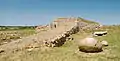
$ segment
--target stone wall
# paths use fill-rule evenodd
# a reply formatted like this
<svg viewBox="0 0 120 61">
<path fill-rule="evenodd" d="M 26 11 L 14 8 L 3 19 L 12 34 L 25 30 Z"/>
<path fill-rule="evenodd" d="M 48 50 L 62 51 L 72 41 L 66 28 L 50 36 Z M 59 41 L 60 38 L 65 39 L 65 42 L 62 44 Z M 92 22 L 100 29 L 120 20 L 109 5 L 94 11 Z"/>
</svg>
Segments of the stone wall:
<svg viewBox="0 0 120 61">
<path fill-rule="evenodd" d="M 39 31 L 44 31 L 48 30 L 48 25 L 40 25 L 36 27 L 35 28 L 36 33 L 41 32 Z"/>
<path fill-rule="evenodd" d="M 58 22 L 56 19 L 55 23 L 57 23 L 56 26 L 58 26 L 59 27 L 59 26 L 64 24 L 65 23 L 69 23 L 70 22 L 74 23 L 74 25 L 66 31 L 61 34 L 58 35 L 54 38 L 46 41 L 45 44 L 46 46 L 51 47 L 58 47 L 64 44 L 64 43 L 69 36 L 78 32 L 82 30 L 80 29 L 95 29 L 97 25 L 92 26 L 94 25 L 92 23 L 92 25 L 88 23 L 82 22 L 80 21 L 82 20 L 77 20 L 77 18 L 62 18 L 62 19 L 61 21 L 61 17 L 59 20 L 58 18 Z M 58 24 L 59 24 L 60 25 L 58 25 Z"/>
<path fill-rule="evenodd" d="M 39 30 L 41 31 L 42 29 L 46 29 L 46 28 L 48 29 L 48 30 L 44 32 L 37 33 L 33 35 L 20 39 L 14 41 L 1 46 L 0 47 L 2 50 L 0 51 L 1 53 L 4 49 L 4 51 L 8 51 L 9 50 L 8 54 L 11 50 L 11 52 L 14 51 L 22 50 L 27 49 L 31 50 L 33 48 L 38 48 L 43 46 L 54 47 L 58 47 L 63 45 L 68 37 L 71 35 L 76 33 L 82 30 L 83 29 L 93 28 L 93 29 L 97 26 L 95 24 L 95 27 L 93 26 L 94 24 L 90 24 L 79 20 L 76 18 L 67 18 L 66 20 L 62 19 L 63 20 L 58 19 L 60 20 L 55 22 L 57 23 L 52 23 L 53 28 L 54 27 L 53 29 L 49 29 L 48 28 L 50 28 L 50 26 L 46 25 L 48 26 L 39 26 L 35 29 L 39 31 Z M 53 25 L 55 24 L 56 24 L 56 29 Z"/>
<path fill-rule="evenodd" d="M 78 32 L 79 30 L 80 29 L 76 26 L 73 26 L 70 30 L 66 31 L 61 34 L 57 35 L 55 38 L 48 40 L 45 42 L 45 46 L 52 47 L 58 47 L 64 44 L 64 43 L 69 36 Z"/>
</svg>

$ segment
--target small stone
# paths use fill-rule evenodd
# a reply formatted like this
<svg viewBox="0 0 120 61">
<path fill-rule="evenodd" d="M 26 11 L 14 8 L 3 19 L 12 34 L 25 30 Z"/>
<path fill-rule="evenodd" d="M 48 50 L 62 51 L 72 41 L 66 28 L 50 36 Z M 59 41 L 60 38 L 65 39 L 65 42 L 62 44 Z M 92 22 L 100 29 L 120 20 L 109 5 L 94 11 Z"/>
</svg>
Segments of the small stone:
<svg viewBox="0 0 120 61">
<path fill-rule="evenodd" d="M 104 46 L 108 46 L 108 42 L 107 41 L 103 41 L 100 43 Z"/>
<path fill-rule="evenodd" d="M 0 53 L 2 53 L 6 51 L 4 49 L 0 49 Z"/>
<path fill-rule="evenodd" d="M 33 48 L 31 48 L 26 50 L 29 52 L 33 51 Z"/>
<path fill-rule="evenodd" d="M 7 44 L 9 42 L 4 42 L 2 43 Z"/>
</svg>

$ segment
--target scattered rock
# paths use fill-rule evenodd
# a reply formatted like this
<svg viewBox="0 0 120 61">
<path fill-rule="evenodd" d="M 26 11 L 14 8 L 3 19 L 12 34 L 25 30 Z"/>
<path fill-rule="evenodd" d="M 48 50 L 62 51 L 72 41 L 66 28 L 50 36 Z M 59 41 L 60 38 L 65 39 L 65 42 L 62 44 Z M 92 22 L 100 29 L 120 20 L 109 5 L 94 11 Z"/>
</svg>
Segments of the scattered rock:
<svg viewBox="0 0 120 61">
<path fill-rule="evenodd" d="M 9 42 L 3 42 L 3 44 L 7 44 Z"/>
<path fill-rule="evenodd" d="M 104 40 L 100 43 L 104 46 L 108 46 L 108 42 Z"/>
<path fill-rule="evenodd" d="M 26 50 L 28 51 L 29 52 L 30 52 L 34 50 L 35 49 L 31 48 Z"/>
<path fill-rule="evenodd" d="M 0 49 L 0 53 L 2 53 L 6 51 L 4 49 Z"/>
</svg>

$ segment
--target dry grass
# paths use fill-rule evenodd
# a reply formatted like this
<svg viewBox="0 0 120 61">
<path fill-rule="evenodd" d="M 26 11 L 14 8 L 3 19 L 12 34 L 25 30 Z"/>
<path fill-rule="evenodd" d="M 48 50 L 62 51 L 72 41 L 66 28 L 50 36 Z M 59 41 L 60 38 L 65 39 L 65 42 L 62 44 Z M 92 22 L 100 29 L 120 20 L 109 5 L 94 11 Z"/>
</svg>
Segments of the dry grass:
<svg viewBox="0 0 120 61">
<path fill-rule="evenodd" d="M 29 52 L 25 50 L 10 54 L 2 55 L 0 55 L 0 61 L 120 61 L 120 52 L 119 54 L 120 48 L 120 37 L 119 39 L 120 33 L 120 27 L 116 27 L 118 26 L 111 28 L 108 33 L 110 33 L 106 36 L 101 37 L 97 37 L 98 40 L 104 40 L 108 41 L 109 45 L 108 47 L 104 47 L 102 52 L 96 53 L 86 53 L 78 51 L 78 49 L 77 45 L 76 40 L 79 40 L 89 35 L 90 32 L 86 33 L 78 33 L 71 36 L 69 36 L 74 38 L 74 40 L 68 40 L 64 45 L 60 47 L 50 48 L 45 48 L 47 49 L 43 48 L 44 49 L 40 48 L 36 50 L 32 50 L 34 51 Z"/>
<path fill-rule="evenodd" d="M 17 39 L 19 39 L 30 35 L 35 34 L 35 30 L 31 29 L 32 30 L 12 30 L 0 31 L 0 45 L 5 44 L 3 43 L 8 43 Z"/>
</svg>

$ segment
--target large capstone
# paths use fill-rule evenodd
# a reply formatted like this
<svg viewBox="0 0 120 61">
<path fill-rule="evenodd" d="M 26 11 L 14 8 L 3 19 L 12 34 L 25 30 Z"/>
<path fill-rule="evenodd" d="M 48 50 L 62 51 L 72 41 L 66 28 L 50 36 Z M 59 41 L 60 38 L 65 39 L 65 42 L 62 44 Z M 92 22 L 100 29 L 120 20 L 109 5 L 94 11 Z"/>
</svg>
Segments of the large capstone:
<svg viewBox="0 0 120 61">
<path fill-rule="evenodd" d="M 96 39 L 92 38 L 86 38 L 84 39 L 79 41 L 78 46 L 80 51 L 85 52 L 98 52 L 102 51 L 102 44 L 97 41 Z"/>
</svg>

